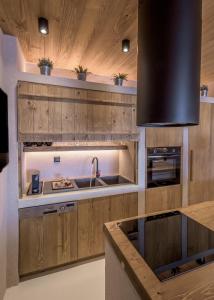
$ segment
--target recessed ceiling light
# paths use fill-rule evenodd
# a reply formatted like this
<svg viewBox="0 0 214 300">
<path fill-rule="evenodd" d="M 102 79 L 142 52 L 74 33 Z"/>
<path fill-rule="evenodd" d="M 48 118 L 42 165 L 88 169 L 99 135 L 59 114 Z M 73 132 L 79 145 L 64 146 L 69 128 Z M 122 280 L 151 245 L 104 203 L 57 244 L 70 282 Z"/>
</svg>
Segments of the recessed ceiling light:
<svg viewBox="0 0 214 300">
<path fill-rule="evenodd" d="M 122 42 L 122 51 L 126 53 L 129 52 L 130 48 L 130 40 L 126 39 L 125 38 Z"/>
<path fill-rule="evenodd" d="M 38 20 L 39 28 L 39 32 L 43 34 L 43 35 L 47 35 L 49 32 L 48 24 L 48 20 L 45 18 L 41 17 L 40 16 Z"/>
</svg>

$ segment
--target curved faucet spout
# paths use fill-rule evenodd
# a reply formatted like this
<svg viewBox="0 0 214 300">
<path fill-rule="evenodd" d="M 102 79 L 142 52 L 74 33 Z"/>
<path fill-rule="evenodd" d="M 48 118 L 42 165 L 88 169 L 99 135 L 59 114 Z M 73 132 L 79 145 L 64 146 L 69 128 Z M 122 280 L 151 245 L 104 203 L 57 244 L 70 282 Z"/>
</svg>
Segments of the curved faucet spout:
<svg viewBox="0 0 214 300">
<path fill-rule="evenodd" d="M 100 177 L 99 164 L 98 158 L 97 157 L 93 157 L 92 162 L 92 166 L 95 162 L 96 160 L 96 170 L 95 168 L 96 172 L 96 178 Z"/>
</svg>

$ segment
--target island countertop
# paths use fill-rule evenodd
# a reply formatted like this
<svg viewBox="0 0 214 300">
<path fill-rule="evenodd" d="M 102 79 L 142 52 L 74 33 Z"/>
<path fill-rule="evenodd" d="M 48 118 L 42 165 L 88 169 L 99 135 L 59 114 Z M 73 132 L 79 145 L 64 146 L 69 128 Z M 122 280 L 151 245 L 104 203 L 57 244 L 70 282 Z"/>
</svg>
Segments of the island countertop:
<svg viewBox="0 0 214 300">
<path fill-rule="evenodd" d="M 211 263 L 205 266 L 183 274 L 167 281 L 160 282 L 151 269 L 146 263 L 142 256 L 140 255 L 121 230 L 115 221 L 110 223 L 105 224 L 105 234 L 108 240 L 120 262 L 124 264 L 124 269 L 139 295 L 143 299 L 176 299 L 178 300 L 183 299 L 187 300 L 192 299 L 197 300 L 214 299 L 214 263 Z M 178 209 L 183 213 L 193 219 L 210 229 L 214 231 L 214 201 L 212 202 L 206 202 L 190 206 L 186 208 Z"/>
</svg>

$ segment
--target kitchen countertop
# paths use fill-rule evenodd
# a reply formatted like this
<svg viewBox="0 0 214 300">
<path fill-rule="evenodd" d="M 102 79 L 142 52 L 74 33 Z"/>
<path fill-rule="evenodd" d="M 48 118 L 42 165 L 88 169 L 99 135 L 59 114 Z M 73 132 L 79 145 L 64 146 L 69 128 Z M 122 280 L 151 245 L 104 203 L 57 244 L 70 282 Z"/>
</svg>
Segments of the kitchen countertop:
<svg viewBox="0 0 214 300">
<path fill-rule="evenodd" d="M 117 225 L 118 220 L 110 223 L 105 224 L 105 235 L 112 246 L 118 258 L 125 266 L 124 268 L 133 284 L 138 292 L 139 295 L 146 295 L 146 299 L 170 299 L 177 300 L 184 299 L 188 300 L 193 299 L 201 300 L 208 299 L 214 299 L 214 263 L 205 266 L 186 273 L 181 276 L 176 277 L 168 281 L 160 282 L 142 257 L 133 246 Z M 190 206 L 179 210 L 188 216 L 205 226 L 214 231 L 214 201 L 210 201 Z"/>
<path fill-rule="evenodd" d="M 59 192 L 52 194 L 42 194 L 30 196 L 25 195 L 21 198 L 19 198 L 18 203 L 19 208 L 24 208 L 44 205 L 51 204 L 59 203 L 67 201 L 72 201 L 81 200 L 100 197 L 121 194 L 125 193 L 138 192 L 143 190 L 143 189 L 140 185 L 134 184 L 120 184 L 122 185 L 104 187 L 87 189 L 80 189 L 75 191 L 63 192 Z"/>
</svg>

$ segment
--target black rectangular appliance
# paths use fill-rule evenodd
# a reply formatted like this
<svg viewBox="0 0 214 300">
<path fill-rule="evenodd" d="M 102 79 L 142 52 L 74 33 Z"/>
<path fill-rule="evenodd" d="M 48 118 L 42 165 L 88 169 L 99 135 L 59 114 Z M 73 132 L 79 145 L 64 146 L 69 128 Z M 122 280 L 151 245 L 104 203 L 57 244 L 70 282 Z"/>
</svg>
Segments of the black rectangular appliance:
<svg viewBox="0 0 214 300">
<path fill-rule="evenodd" d="M 141 218 L 120 223 L 119 226 L 139 253 L 144 259 L 149 266 L 160 281 L 165 281 L 210 263 L 214 263 L 214 232 L 186 215 L 176 211 L 167 213 L 163 213 L 158 215 Z"/>
<path fill-rule="evenodd" d="M 147 188 L 151 188 L 155 187 L 172 185 L 176 184 L 180 184 L 181 157 L 181 147 L 159 147 L 157 148 L 148 148 L 147 151 Z"/>
<path fill-rule="evenodd" d="M 9 160 L 9 150 L 8 131 L 8 101 L 6 93 L 1 89 L 0 90 L 0 133 L 1 137 L 0 148 L 0 173 L 4 167 L 8 164 Z"/>
</svg>

